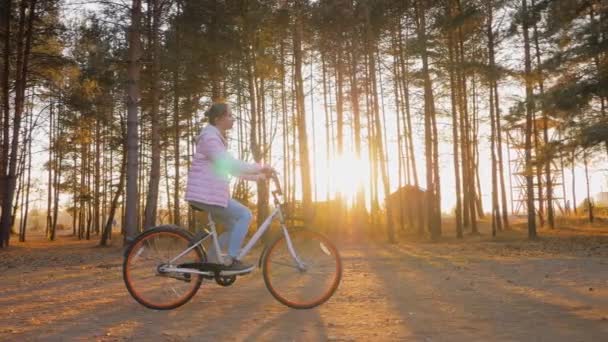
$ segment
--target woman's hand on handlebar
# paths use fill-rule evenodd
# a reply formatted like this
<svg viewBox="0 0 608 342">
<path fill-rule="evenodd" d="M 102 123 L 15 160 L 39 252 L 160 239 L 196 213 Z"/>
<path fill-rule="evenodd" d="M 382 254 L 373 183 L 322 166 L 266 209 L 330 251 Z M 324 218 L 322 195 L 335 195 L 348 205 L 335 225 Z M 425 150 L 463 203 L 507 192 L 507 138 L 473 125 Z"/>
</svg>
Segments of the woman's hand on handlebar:
<svg viewBox="0 0 608 342">
<path fill-rule="evenodd" d="M 272 166 L 268 165 L 264 165 L 260 171 L 260 173 L 265 175 L 267 179 L 268 178 L 270 178 L 274 175 L 272 174 L 276 174 L 277 172 Z"/>
</svg>

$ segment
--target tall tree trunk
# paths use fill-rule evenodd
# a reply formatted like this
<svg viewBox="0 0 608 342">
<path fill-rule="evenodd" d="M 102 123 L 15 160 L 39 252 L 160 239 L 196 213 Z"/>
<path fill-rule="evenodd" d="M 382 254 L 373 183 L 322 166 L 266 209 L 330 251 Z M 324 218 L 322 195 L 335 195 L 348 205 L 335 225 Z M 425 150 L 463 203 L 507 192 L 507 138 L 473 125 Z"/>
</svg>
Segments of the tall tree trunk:
<svg viewBox="0 0 608 342">
<path fill-rule="evenodd" d="M 456 71 L 456 76 L 458 87 L 458 103 L 460 111 L 461 149 L 463 192 L 463 225 L 466 227 L 471 226 L 471 230 L 473 234 L 477 234 L 477 224 L 475 212 L 475 200 L 476 200 L 472 150 L 471 147 L 471 128 L 467 102 L 467 86 L 466 75 L 462 67 L 465 61 L 464 52 L 464 41 L 461 27 L 457 28 L 457 42 L 455 50 L 457 54 L 459 66 Z M 455 5 L 457 10 L 456 15 L 461 14 L 460 1 L 456 0 Z"/>
<path fill-rule="evenodd" d="M 421 42 L 422 69 L 424 77 L 424 99 L 425 117 L 424 121 L 425 127 L 425 141 L 427 188 L 427 216 L 430 234 L 433 240 L 437 240 L 441 234 L 440 208 L 437 207 L 437 199 L 439 195 L 437 184 L 440 180 L 436 178 L 437 173 L 436 169 L 437 153 L 433 140 L 437 138 L 433 136 L 436 125 L 432 125 L 435 113 L 433 92 L 428 60 L 426 30 L 426 9 L 423 5 L 424 1 L 416 1 L 415 8 L 417 20 L 418 32 L 418 36 Z"/>
<path fill-rule="evenodd" d="M 529 35 L 529 15 L 527 5 L 527 0 L 522 0 L 522 12 L 524 17 L 522 21 L 523 27 L 525 62 L 526 103 L 526 120 L 525 143 L 525 158 L 526 176 L 527 198 L 528 222 L 528 235 L 530 239 L 536 239 L 537 235 L 536 229 L 535 214 L 534 191 L 533 175 L 530 170 L 533 170 L 532 159 L 532 123 L 534 107 L 533 90 L 531 67 L 530 42 Z"/>
<path fill-rule="evenodd" d="M 137 191 L 138 195 L 137 204 L 137 232 L 141 232 L 142 228 L 145 211 L 145 204 L 146 196 L 141 196 L 138 194 L 144 194 L 145 188 L 147 184 L 147 175 L 149 172 L 149 167 L 147 160 L 148 144 L 144 143 L 147 141 L 146 135 L 148 131 L 147 128 L 146 116 L 144 112 L 144 107 L 141 105 L 140 111 L 141 115 L 140 116 L 141 121 L 139 123 L 138 137 L 139 147 L 137 159 L 138 159 L 138 180 Z M 143 98 L 140 93 L 140 102 Z M 142 43 L 143 45 L 143 38 Z"/>
<path fill-rule="evenodd" d="M 290 177 L 289 170 L 290 172 L 289 163 L 290 158 L 289 139 L 289 131 L 290 125 L 288 116 L 287 99 L 287 91 L 285 82 L 286 72 L 285 66 L 287 62 L 285 55 L 286 55 L 286 46 L 285 37 L 283 36 L 280 41 L 280 75 L 281 79 L 280 84 L 281 102 L 282 124 L 283 135 L 282 133 L 283 152 L 284 156 L 283 161 L 283 173 L 284 195 L 287 196 L 290 192 Z M 323 76 L 326 71 L 323 69 Z M 323 59 L 323 67 L 324 68 L 324 61 Z"/>
<path fill-rule="evenodd" d="M 543 161 L 545 176 L 546 198 L 547 218 L 550 229 L 555 229 L 553 201 L 553 189 L 551 169 L 552 155 L 551 157 L 549 149 L 548 126 L 548 114 L 544 104 L 541 103 L 542 108 L 543 126 L 543 140 L 541 158 L 538 162 Z M 533 33 L 535 44 L 537 75 L 540 95 L 542 99 L 544 95 L 544 78 L 540 55 L 539 38 L 538 30 L 536 20 L 533 26 Z M 534 0 L 532 0 L 532 6 L 534 6 Z M 537 165 L 538 169 L 542 166 Z M 542 201 L 541 197 L 538 201 Z"/>
<path fill-rule="evenodd" d="M 456 229 L 457 238 L 463 238 L 462 215 L 460 171 L 459 158 L 458 160 L 459 151 L 458 147 L 459 143 L 458 130 L 458 120 L 456 84 L 455 72 L 454 45 L 454 39 L 453 32 L 449 30 L 448 35 L 449 64 L 450 86 L 450 92 L 452 116 L 453 151 L 453 159 L 455 175 L 456 205 L 455 211 Z M 453 15 L 453 8 L 451 2 L 448 5 L 448 14 L 451 18 Z"/>
<path fill-rule="evenodd" d="M 118 201 L 122 194 L 124 189 L 124 185 L 126 176 L 126 170 L 128 159 L 127 150 L 128 146 L 128 142 L 126 138 L 125 125 L 123 119 L 121 119 L 121 128 L 123 139 L 123 150 L 119 182 L 114 196 L 112 200 L 109 213 L 101 235 L 100 243 L 101 247 L 107 245 L 107 241 L 111 238 L 112 228 L 114 220 L 115 213 L 118 205 Z"/>
<path fill-rule="evenodd" d="M 401 111 L 402 107 L 400 101 L 401 98 L 400 93 L 400 84 L 399 80 L 401 76 L 399 72 L 397 53 L 398 53 L 397 47 L 396 32 L 398 29 L 398 25 L 394 25 L 391 30 L 391 49 L 393 56 L 393 63 L 392 67 L 394 96 L 395 100 L 396 121 L 397 129 L 397 142 L 398 174 L 398 191 L 400 191 L 403 185 L 404 158 L 402 137 L 403 139 L 401 120 Z M 403 198 L 399 193 L 397 202 L 399 225 L 400 230 L 405 230 L 404 204 Z M 387 206 L 392 204 L 387 201 Z"/>
<path fill-rule="evenodd" d="M 105 225 L 104 225 L 101 236 L 100 245 L 103 246 L 107 245 L 107 241 L 112 238 L 111 237 L 112 228 L 117 207 L 118 207 L 118 201 L 122 194 L 124 189 L 124 185 L 126 173 L 126 156 L 127 155 L 123 154 L 123 161 L 121 165 L 120 176 L 120 180 L 113 199 L 111 203 L 110 208 Z"/>
<path fill-rule="evenodd" d="M 150 5 L 152 8 L 152 13 L 153 19 L 151 36 L 152 50 L 152 76 L 150 93 L 151 99 L 151 108 L 150 112 L 151 122 L 151 149 L 152 155 L 151 159 L 150 174 L 145 209 L 143 228 L 148 229 L 156 225 L 156 221 L 160 178 L 160 156 L 161 152 L 159 126 L 159 102 L 158 98 L 160 95 L 160 56 L 159 30 L 161 17 L 161 6 L 158 0 L 150 0 Z"/>
<path fill-rule="evenodd" d="M 324 103 L 323 101 L 324 108 L 325 126 L 326 156 L 327 163 L 326 170 L 327 181 L 326 193 L 326 197 L 329 202 L 331 195 L 331 166 L 330 162 L 331 148 L 332 145 L 330 135 L 331 135 L 330 128 L 331 125 L 330 121 L 331 115 L 329 108 L 328 91 L 327 69 L 325 53 L 324 50 L 321 54 L 322 71 L 323 93 Z"/>
<path fill-rule="evenodd" d="M 370 163 L 370 203 L 370 217 L 371 225 L 375 225 L 377 222 L 377 216 L 380 209 L 378 201 L 378 172 L 377 149 L 376 140 L 377 142 L 373 110 L 373 105 L 371 85 L 371 72 L 369 66 L 369 55 L 366 50 L 365 57 L 365 63 L 364 61 L 366 80 L 365 84 L 366 106 L 366 116 L 368 131 L 367 139 L 368 143 L 368 156 Z"/>
<path fill-rule="evenodd" d="M 311 116 L 311 121 L 312 141 L 316 143 L 316 117 L 314 109 L 315 100 L 314 91 L 314 58 L 311 51 L 310 62 L 310 94 Z M 317 144 L 313 142 L 312 149 L 312 162 L 311 166 L 312 170 L 312 175 L 313 179 L 316 180 L 318 171 L 317 156 Z M 315 181 L 313 187 L 314 193 L 314 202 L 318 202 L 318 185 L 316 181 Z M 268 144 L 269 148 L 268 157 L 270 159 L 272 154 L 271 153 L 272 144 Z M 274 89 L 271 96 L 274 104 L 274 100 L 275 102 Z M 352 233 L 352 226 L 348 232 Z M 346 215 L 346 211 L 342 213 Z M 344 209 L 346 210 L 346 206 Z M 272 126 L 272 120 L 271 123 Z"/>
<path fill-rule="evenodd" d="M 53 199 L 54 197 L 53 210 L 53 220 L 50 229 L 50 233 L 49 238 L 52 242 L 55 238 L 58 216 L 60 187 L 59 185 L 61 181 L 62 165 L 63 152 L 62 149 L 64 146 L 58 142 L 57 138 L 55 139 L 54 148 L 59 144 L 59 148 L 56 148 L 55 155 L 55 159 L 54 164 L 55 170 L 53 184 L 54 192 Z M 62 113 L 58 108 L 57 117 Z M 57 121 L 55 125 L 58 123 Z"/>
<path fill-rule="evenodd" d="M 14 197 L 16 185 L 16 171 L 17 157 L 19 142 L 19 133 L 21 125 L 24 103 L 24 98 L 27 80 L 30 52 L 32 39 L 33 23 L 36 14 L 35 12 L 36 0 L 29 0 L 29 7 L 27 25 L 27 32 L 25 29 L 25 12 L 27 1 L 22 1 L 20 8 L 20 19 L 19 30 L 17 38 L 17 56 L 16 71 L 15 94 L 15 112 L 13 120 L 13 132 L 9 162 L 8 171 L 6 179 L 6 186 L 2 203 L 2 213 L 0 219 L 0 248 L 8 247 L 10 238 L 10 229 L 12 225 L 12 220 L 11 209 Z M 25 35 L 25 44 L 22 42 Z"/>
<path fill-rule="evenodd" d="M 589 223 L 593 223 L 594 219 L 593 206 L 592 199 L 590 195 L 589 175 L 588 168 L 588 156 L 586 148 L 583 153 L 584 164 L 585 170 L 586 190 L 587 194 L 587 207 Z"/>
<path fill-rule="evenodd" d="M 589 6 L 590 11 L 589 15 L 595 29 L 592 38 L 595 46 L 599 46 L 603 43 L 605 43 L 605 29 L 602 28 L 602 24 L 607 20 L 605 16 L 608 8 L 604 1 L 603 10 L 600 6 L 599 20 L 597 20 L 595 16 L 596 14 L 593 6 Z M 601 61 L 602 53 L 598 51 L 595 54 L 593 58 L 597 73 L 597 79 L 606 79 L 608 68 L 606 67 L 605 58 L 606 53 L 604 51 L 604 61 Z M 606 109 L 606 104 L 607 96 L 600 95 L 600 113 L 602 118 L 606 118 L 608 115 Z M 605 141 L 605 146 L 606 152 L 608 155 L 608 141 Z"/>
<path fill-rule="evenodd" d="M 571 166 L 572 190 L 573 202 L 572 204 L 574 213 L 576 215 L 577 215 L 577 211 L 576 192 L 575 171 L 575 160 L 576 162 L 575 154 L 575 150 L 572 151 Z"/>
<path fill-rule="evenodd" d="M 191 96 L 189 93 L 186 99 L 186 107 L 185 105 L 187 115 L 186 120 L 186 136 L 190 137 L 194 136 L 194 131 L 193 133 L 192 126 L 191 117 L 192 115 Z M 186 144 L 186 153 L 187 157 L 186 169 L 190 171 L 190 166 L 192 162 L 192 156 L 194 147 L 190 141 L 188 140 Z M 194 213 L 192 209 L 192 206 L 188 206 L 188 228 L 191 232 L 195 229 L 194 224 Z"/>
<path fill-rule="evenodd" d="M 259 97 L 258 103 L 259 109 L 257 112 L 258 120 L 258 142 L 260 150 L 259 158 L 257 160 L 258 163 L 266 163 L 269 159 L 268 155 L 269 151 L 269 145 L 267 142 L 267 122 L 265 96 L 266 95 L 265 82 L 264 77 L 259 77 L 259 88 L 256 89 L 256 93 Z M 258 198 L 259 218 L 260 220 L 269 216 L 269 184 L 264 181 L 258 181 L 257 188 Z M 254 75 L 258 75 L 255 64 L 253 65 L 254 71 Z"/>
<path fill-rule="evenodd" d="M 310 170 L 309 153 L 308 154 L 309 147 L 307 133 L 306 117 L 304 99 L 302 71 L 303 57 L 302 47 L 303 31 L 303 13 L 302 4 L 298 4 L 296 10 L 293 37 L 293 45 L 295 62 L 294 69 L 295 67 L 296 107 L 296 112 L 298 136 L 298 141 L 301 177 L 303 209 L 306 223 L 310 223 L 312 219 L 312 187 Z"/>
<path fill-rule="evenodd" d="M 344 145 L 344 111 L 343 74 L 342 47 L 339 42 L 337 42 L 338 46 L 334 47 L 337 49 L 336 55 L 337 54 L 335 63 L 336 83 L 336 103 L 337 142 L 338 156 L 342 156 Z"/>
<path fill-rule="evenodd" d="M 291 147 L 291 168 L 290 172 L 291 176 L 290 185 L 291 193 L 289 197 L 291 202 L 294 206 L 295 210 L 296 200 L 296 193 L 297 187 L 296 177 L 297 173 L 296 170 L 297 158 L 298 150 L 297 152 L 298 128 L 297 129 L 298 121 L 298 115 L 296 107 L 296 97 L 292 95 L 291 100 L 291 110 L 292 116 L 291 120 L 292 132 L 291 136 L 292 140 Z M 291 79 L 291 93 L 295 94 L 296 92 L 295 75 Z M 292 64 L 295 59 L 295 56 L 292 56 Z"/>
<path fill-rule="evenodd" d="M 496 80 L 494 80 L 493 85 L 494 99 L 495 104 L 496 126 L 496 130 L 498 145 L 498 156 L 500 184 L 501 190 L 502 207 L 502 211 L 503 229 L 509 229 L 509 225 L 506 192 L 504 176 L 505 177 L 503 162 L 502 139 L 502 132 L 500 118 L 499 95 L 498 90 L 498 86 Z"/>
<path fill-rule="evenodd" d="M 402 77 L 401 79 L 403 90 L 403 102 L 405 109 L 405 116 L 404 123 L 406 126 L 406 139 L 409 150 L 409 158 L 406 159 L 406 165 L 411 166 L 411 174 L 414 181 L 414 185 L 418 188 L 419 183 L 415 157 L 414 156 L 414 147 L 412 134 L 413 128 L 411 121 L 410 103 L 409 94 L 409 54 L 406 47 L 403 46 L 403 42 L 401 22 L 399 24 L 399 31 L 398 38 L 401 73 Z M 405 40 L 408 41 L 409 29 L 406 28 L 406 33 Z"/>
<path fill-rule="evenodd" d="M 53 142 L 54 138 L 54 103 L 51 101 L 49 111 L 49 134 L 48 161 L 47 168 L 48 166 L 47 191 L 47 210 L 45 232 L 45 236 L 49 238 L 49 233 L 52 223 L 52 216 L 51 212 L 53 195 L 53 184 L 52 180 L 54 167 L 53 162 L 53 152 L 54 146 Z"/>
<path fill-rule="evenodd" d="M 141 13 L 141 0 L 133 0 L 131 11 L 131 26 L 129 32 L 128 65 L 127 69 L 128 79 L 128 85 L 127 108 L 128 112 L 127 125 L 127 160 L 126 189 L 125 224 L 124 228 L 125 236 L 125 242 L 128 243 L 134 239 L 137 233 L 138 201 L 138 123 L 139 91 L 141 43 L 140 39 Z"/>
<path fill-rule="evenodd" d="M 16 219 L 17 215 L 17 210 L 19 210 L 19 224 L 20 222 L 18 234 L 21 235 L 22 225 L 24 219 L 25 197 L 24 193 L 25 191 L 26 179 L 27 169 L 26 171 L 27 163 L 27 133 L 24 129 L 23 134 L 24 148 L 21 149 L 21 155 L 19 159 L 19 165 L 18 167 L 19 171 L 17 172 L 19 180 L 17 186 L 17 193 L 14 207 L 13 207 L 11 232 L 14 233 L 14 227 L 17 221 Z"/>
<path fill-rule="evenodd" d="M 559 153 L 560 167 L 560 172 L 563 198 L 562 199 L 563 206 L 564 210 L 562 212 L 563 214 L 570 215 L 571 213 L 569 209 L 569 205 L 567 197 L 567 193 L 565 181 L 565 170 L 564 155 L 565 153 L 561 152 L 563 153 Z M 561 128 L 558 128 L 558 140 L 561 140 Z"/>
<path fill-rule="evenodd" d="M 7 183 L 7 176 L 9 155 L 10 111 L 10 91 L 9 87 L 10 71 L 11 39 L 11 26 L 12 0 L 7 0 L 3 2 L 3 17 L 2 26 L 4 37 L 3 57 L 2 88 L 2 108 L 3 112 L 2 129 L 2 138 L 0 148 L 0 189 L 6 189 Z M 6 196 L 0 196 L 0 209 L 4 209 L 3 203 Z M 0 248 L 2 247 L 3 239 L 2 234 L 2 229 L 0 229 Z"/>
<path fill-rule="evenodd" d="M 481 199 L 482 195 L 481 188 L 481 184 L 479 174 L 479 126 L 477 94 L 476 77 L 474 73 L 471 78 L 472 98 L 472 115 L 473 125 L 472 129 L 473 139 L 473 152 L 474 156 L 473 161 L 473 171 L 475 175 L 476 184 L 475 193 L 475 201 L 477 214 L 479 219 L 483 219 L 485 216 Z"/>
<path fill-rule="evenodd" d="M 110 179 L 111 176 L 108 175 L 108 163 L 111 164 L 112 156 L 112 148 L 108 145 L 109 135 L 112 128 L 112 124 L 113 113 L 111 112 L 108 118 L 108 123 L 103 125 L 104 127 L 101 134 L 102 135 L 101 142 L 101 149 L 102 153 L 101 160 L 101 168 L 100 172 L 102 180 Z M 103 228 L 103 223 L 107 217 L 108 199 L 108 183 L 104 181 L 101 185 L 101 197 L 100 220 L 100 230 L 104 229 Z M 109 159 L 106 151 L 109 150 Z M 101 230 L 98 235 L 102 233 Z"/>
<path fill-rule="evenodd" d="M 100 219 L 101 221 L 100 212 L 101 208 L 100 204 L 100 192 L 101 170 L 101 143 L 102 129 L 100 121 L 97 117 L 95 123 L 96 128 L 94 133 L 95 135 L 95 146 L 94 177 L 93 204 L 93 224 L 95 234 L 100 234 Z"/>
<path fill-rule="evenodd" d="M 382 180 L 384 195 L 387 201 L 390 194 L 390 188 L 384 150 L 382 127 L 380 116 L 379 96 L 377 88 L 376 71 L 376 56 L 375 58 L 376 48 L 375 39 L 372 34 L 369 10 L 366 3 L 364 8 L 366 31 L 366 48 L 371 90 L 371 99 L 372 105 L 371 112 L 373 123 L 373 131 L 375 150 L 373 156 L 377 163 Z M 392 209 L 390 205 L 386 205 L 386 218 L 387 238 L 389 243 L 396 243 L 393 222 Z"/>
<path fill-rule="evenodd" d="M 180 97 L 179 80 L 179 63 L 176 63 L 175 68 L 173 71 L 173 83 L 174 95 L 173 99 L 174 101 L 173 105 L 174 109 L 173 119 L 174 131 L 174 139 L 173 143 L 174 147 L 174 169 L 175 177 L 174 175 L 173 210 L 173 223 L 179 226 L 181 222 L 180 203 L 180 165 L 181 161 L 180 150 L 180 108 L 179 101 Z M 177 60 L 179 60 L 180 52 L 179 41 L 180 43 L 180 37 L 178 33 L 179 25 L 176 21 L 176 43 L 177 45 L 176 50 Z"/>
<path fill-rule="evenodd" d="M 361 157 L 362 142 L 361 137 L 361 118 L 359 98 L 359 84 L 357 72 L 358 58 L 359 49 L 358 46 L 355 42 L 353 37 L 350 41 L 351 45 L 350 50 L 350 98 L 353 121 L 353 131 L 355 147 L 355 155 L 359 160 Z M 360 214 L 365 210 L 365 193 L 363 183 L 358 183 L 357 188 L 356 203 L 355 208 L 357 214 L 356 218 L 360 218 Z M 352 33 L 354 36 L 355 32 Z"/>
<path fill-rule="evenodd" d="M 89 195 L 88 190 L 88 182 L 86 181 L 88 166 L 88 140 L 91 133 L 87 119 L 81 114 L 81 120 L 85 126 L 81 132 L 81 138 L 80 157 L 81 163 L 80 174 L 79 197 L 79 213 L 78 238 L 82 239 L 85 235 L 86 207 L 87 199 Z"/>
<path fill-rule="evenodd" d="M 59 202 L 61 178 L 65 144 L 63 141 L 63 137 L 61 133 L 61 122 L 59 118 L 64 111 L 60 101 L 57 105 L 53 126 L 55 131 L 53 144 L 54 150 L 53 152 L 54 156 L 53 164 L 54 168 L 53 187 L 54 191 L 52 196 L 53 198 L 52 210 L 53 210 L 49 236 L 49 240 L 53 241 L 55 238 L 55 234 L 58 220 Z"/>
<path fill-rule="evenodd" d="M 19 237 L 19 242 L 25 242 L 26 238 L 26 232 L 29 213 L 30 192 L 31 186 L 32 153 L 31 149 L 32 145 L 32 131 L 34 127 L 33 120 L 33 114 L 30 106 L 29 121 L 29 127 L 27 131 L 28 140 L 26 141 L 27 145 L 27 166 L 25 171 L 27 171 L 27 180 L 25 185 L 24 183 L 24 206 L 22 206 L 23 213 L 24 211 Z M 25 160 L 24 163 L 25 166 Z"/>
<path fill-rule="evenodd" d="M 262 158 L 262 150 L 259 139 L 259 126 L 258 98 L 256 91 L 256 78 L 254 69 L 255 57 L 254 52 L 248 47 L 246 51 L 247 57 L 247 65 L 248 85 L 250 101 L 250 148 L 254 161 L 261 162 Z M 257 184 L 258 190 L 257 213 L 257 225 L 260 226 L 266 217 L 268 212 L 268 208 L 263 199 L 266 192 L 260 190 L 266 187 L 265 181 L 258 181 Z M 249 41 L 253 42 L 254 38 L 250 36 Z"/>
<path fill-rule="evenodd" d="M 370 181 L 371 193 L 371 223 L 374 227 L 378 222 L 380 210 L 379 197 L 379 172 L 378 168 L 379 162 L 377 159 L 378 155 L 376 141 L 377 141 L 373 111 L 373 103 L 370 101 L 367 107 L 368 140 L 370 143 L 369 157 L 371 170 L 370 171 L 371 177 Z M 369 76 L 365 83 L 370 83 Z M 371 90 L 368 90 L 371 95 Z"/>
<path fill-rule="evenodd" d="M 344 150 L 344 94 L 343 89 L 344 79 L 343 62 L 342 57 L 343 49 L 340 41 L 335 48 L 337 49 L 336 54 L 335 69 L 336 77 L 336 85 L 335 89 L 336 93 L 336 121 L 337 149 L 337 157 L 342 158 Z M 341 226 L 344 225 L 345 211 L 345 205 L 342 190 L 344 189 L 338 189 L 336 196 L 336 215 L 337 226 Z M 314 116 L 312 116 L 312 120 L 314 120 Z M 339 32 L 340 36 L 343 33 Z M 311 106 L 311 111 L 313 110 Z"/>
<path fill-rule="evenodd" d="M 498 200 L 498 195 L 496 157 L 496 144 L 498 127 L 496 111 L 497 107 L 494 103 L 498 100 L 495 98 L 494 85 L 496 81 L 496 77 L 494 74 L 494 70 L 490 70 L 492 74 L 490 78 L 489 85 L 490 95 L 489 99 L 491 126 L 491 151 L 492 193 L 492 235 L 496 236 L 496 229 L 501 230 L 502 224 Z M 488 3 L 488 9 L 487 30 L 488 40 L 489 62 L 490 68 L 495 69 L 494 56 L 494 44 L 492 28 L 493 14 L 493 4 L 491 0 Z"/>
<path fill-rule="evenodd" d="M 175 174 L 174 178 L 173 209 L 173 223 L 179 226 L 181 223 L 180 196 L 180 168 L 181 160 L 180 151 L 181 117 L 180 98 L 181 94 L 180 73 L 180 63 L 175 63 L 174 68 L 172 71 L 173 81 L 173 88 L 174 92 L 173 101 L 174 112 L 173 116 L 174 134 L 174 170 Z M 175 27 L 175 52 L 177 61 L 181 60 L 181 21 L 178 20 L 174 23 Z M 182 7 L 180 2 L 176 2 L 176 15 L 180 15 L 182 12 Z"/>
<path fill-rule="evenodd" d="M 72 223 L 72 236 L 76 236 L 77 219 L 78 211 L 78 184 L 77 179 L 78 181 L 77 172 L 77 157 L 76 153 L 73 153 L 73 165 L 74 169 L 73 173 L 72 190 L 72 202 L 73 206 Z"/>
<path fill-rule="evenodd" d="M 433 91 L 432 86 L 432 82 L 429 74 L 429 85 L 431 117 L 431 121 L 433 152 L 433 158 L 434 190 L 434 230 L 435 230 L 434 234 L 437 240 L 441 235 L 441 183 L 439 173 L 439 167 L 440 163 L 439 158 L 439 137 L 438 133 Z"/>
<path fill-rule="evenodd" d="M 174 222 L 172 209 L 169 171 L 169 162 L 168 164 L 169 156 L 169 152 L 167 147 L 169 146 L 169 141 L 170 137 L 166 129 L 162 135 L 164 138 L 164 144 L 165 148 L 163 150 L 164 176 L 166 193 L 167 207 L 167 214 L 169 218 L 168 222 L 172 223 Z M 165 109 L 164 116 L 164 127 L 169 127 L 169 114 Z"/>
<path fill-rule="evenodd" d="M 501 221 L 498 203 L 497 175 L 496 160 L 495 148 L 496 132 L 495 115 L 494 110 L 495 109 L 494 102 L 495 101 L 491 81 L 490 84 L 490 89 L 489 104 L 490 110 L 491 132 L 491 172 L 492 194 L 492 203 L 491 222 L 492 236 L 496 236 L 497 227 L 499 226 Z"/>
</svg>

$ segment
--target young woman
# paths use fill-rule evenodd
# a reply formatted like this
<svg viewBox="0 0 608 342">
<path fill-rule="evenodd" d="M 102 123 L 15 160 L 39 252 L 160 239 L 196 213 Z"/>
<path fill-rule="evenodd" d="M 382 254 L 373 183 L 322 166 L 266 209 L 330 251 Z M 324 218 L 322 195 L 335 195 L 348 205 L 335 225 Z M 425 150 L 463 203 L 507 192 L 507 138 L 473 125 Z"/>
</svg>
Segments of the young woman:
<svg viewBox="0 0 608 342">
<path fill-rule="evenodd" d="M 186 194 L 186 200 L 194 207 L 205 211 L 211 214 L 213 220 L 222 222 L 227 230 L 219 236 L 220 247 L 228 249 L 228 256 L 225 263 L 226 268 L 230 270 L 246 270 L 254 266 L 242 263 L 237 257 L 252 218 L 251 212 L 247 207 L 230 197 L 229 180 L 230 175 L 250 180 L 266 179 L 274 170 L 269 166 L 263 166 L 253 163 L 248 163 L 234 158 L 227 150 L 226 132 L 231 129 L 235 120 L 233 116 L 229 105 L 222 103 L 214 103 L 205 114 L 208 120 L 209 124 L 204 127 L 199 135 L 196 148 L 188 175 Z"/>
</svg>

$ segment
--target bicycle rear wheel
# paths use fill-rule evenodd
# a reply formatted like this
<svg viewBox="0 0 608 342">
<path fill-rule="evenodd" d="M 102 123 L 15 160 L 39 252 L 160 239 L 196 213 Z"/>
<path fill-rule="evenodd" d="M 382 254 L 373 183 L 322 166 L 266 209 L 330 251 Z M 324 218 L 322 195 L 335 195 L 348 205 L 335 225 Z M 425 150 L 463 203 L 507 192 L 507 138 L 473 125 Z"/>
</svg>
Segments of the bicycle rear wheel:
<svg viewBox="0 0 608 342">
<path fill-rule="evenodd" d="M 306 230 L 289 231 L 289 239 L 298 258 L 301 262 L 300 266 L 290 252 L 289 243 L 285 235 L 273 242 L 264 256 L 263 265 L 263 273 L 265 284 L 272 295 L 279 301 L 287 306 L 298 309 L 307 309 L 315 307 L 327 301 L 336 290 L 341 279 L 342 269 L 341 260 L 338 252 L 334 245 L 325 237 L 318 233 Z"/>
<path fill-rule="evenodd" d="M 123 265 L 123 278 L 130 294 L 141 304 L 151 309 L 164 310 L 172 309 L 183 305 L 195 295 L 199 288 L 202 281 L 202 276 L 198 274 L 166 272 L 158 270 L 162 266 L 169 266 L 169 261 L 188 248 L 190 241 L 190 234 L 177 227 L 165 226 L 148 230 L 136 238 L 127 251 Z M 199 248 L 194 248 L 174 262 L 171 266 L 187 263 L 204 263 L 204 256 Z"/>
</svg>

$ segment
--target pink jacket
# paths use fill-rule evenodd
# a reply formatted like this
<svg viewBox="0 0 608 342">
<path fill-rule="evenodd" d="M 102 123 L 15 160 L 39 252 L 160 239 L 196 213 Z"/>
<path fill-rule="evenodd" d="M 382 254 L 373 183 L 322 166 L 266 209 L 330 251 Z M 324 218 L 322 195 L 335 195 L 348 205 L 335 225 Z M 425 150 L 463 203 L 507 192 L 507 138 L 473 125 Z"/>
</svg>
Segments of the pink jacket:
<svg viewBox="0 0 608 342">
<path fill-rule="evenodd" d="M 227 142 L 218 129 L 214 126 L 209 124 L 202 129 L 198 139 L 196 148 L 188 175 L 185 199 L 188 201 L 193 201 L 226 207 L 230 198 L 229 179 L 231 175 L 250 180 L 258 180 L 262 176 L 258 175 L 262 167 L 258 164 L 248 163 L 238 160 L 231 156 L 227 150 Z"/>
</svg>

